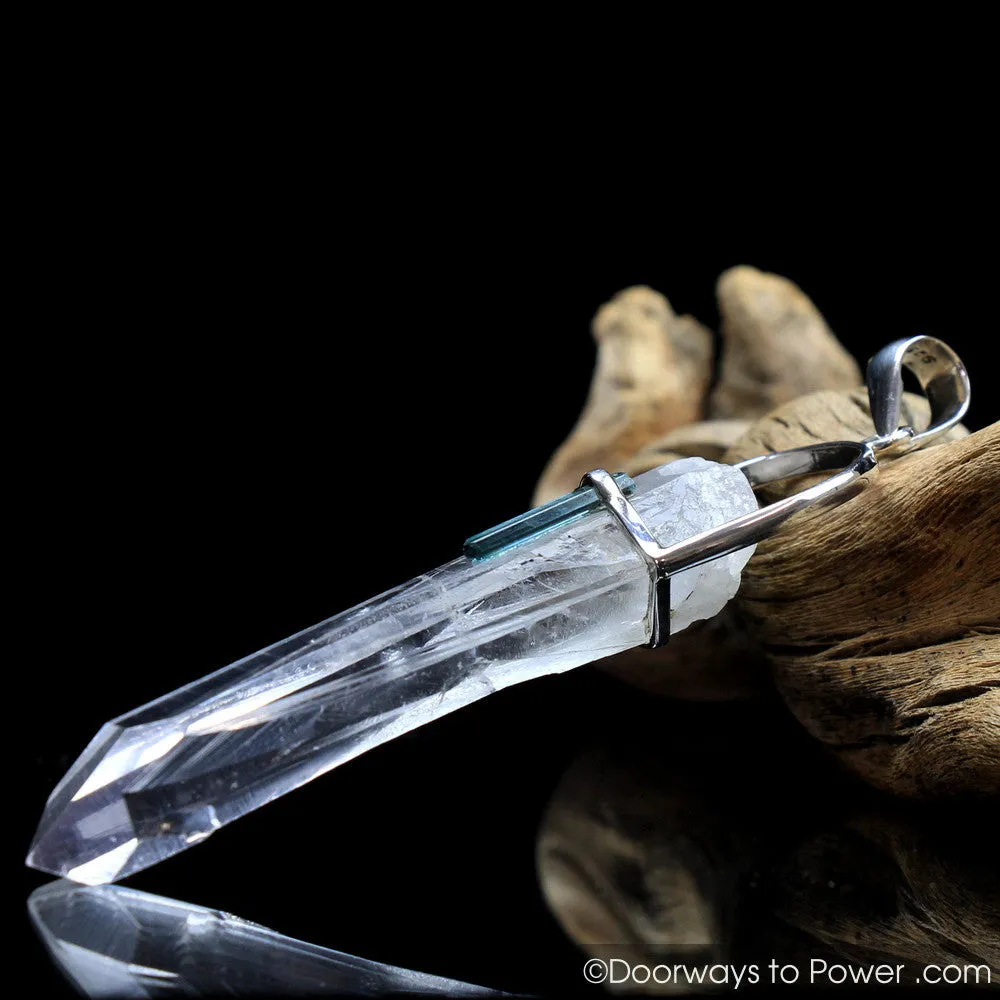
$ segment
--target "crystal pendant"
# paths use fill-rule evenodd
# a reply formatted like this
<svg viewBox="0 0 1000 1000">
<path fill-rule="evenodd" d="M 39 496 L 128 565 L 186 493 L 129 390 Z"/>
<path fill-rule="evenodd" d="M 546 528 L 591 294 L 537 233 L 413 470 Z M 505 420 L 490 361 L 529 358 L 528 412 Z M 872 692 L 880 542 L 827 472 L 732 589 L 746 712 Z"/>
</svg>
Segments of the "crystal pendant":
<svg viewBox="0 0 1000 1000">
<path fill-rule="evenodd" d="M 386 741 L 516 682 L 566 670 L 644 643 L 650 579 L 639 555 L 607 511 L 575 509 L 572 519 L 483 560 L 463 557 L 105 724 L 52 793 L 28 857 L 29 865 L 88 884 L 120 879 L 203 840 L 221 826 Z M 757 502 L 744 474 L 731 467 L 691 457 L 637 476 L 632 502 L 663 545 L 678 541 L 757 509 Z M 670 631 L 716 614 L 735 593 L 752 546 L 676 574 L 671 580 Z"/>
</svg>

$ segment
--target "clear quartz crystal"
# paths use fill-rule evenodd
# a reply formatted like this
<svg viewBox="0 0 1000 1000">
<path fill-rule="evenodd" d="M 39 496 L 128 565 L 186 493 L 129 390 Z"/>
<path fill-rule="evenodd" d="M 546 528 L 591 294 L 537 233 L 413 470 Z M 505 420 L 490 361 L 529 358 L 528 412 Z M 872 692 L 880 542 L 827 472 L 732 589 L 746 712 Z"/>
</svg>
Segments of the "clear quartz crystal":
<svg viewBox="0 0 1000 1000">
<path fill-rule="evenodd" d="M 607 511 L 600 510 L 479 563 L 462 557 L 105 724 L 49 797 L 27 864 L 90 885 L 120 879 L 200 841 L 222 826 L 369 749 L 511 684 L 575 667 L 646 642 L 649 583 L 647 569 L 624 531 Z M 672 543 L 756 509 L 756 499 L 741 471 L 696 457 L 671 463 L 637 477 L 632 502 L 662 545 Z M 754 549 L 750 547 L 676 575 L 671 581 L 671 633 L 719 612 L 737 590 L 741 571 Z"/>
<path fill-rule="evenodd" d="M 250 995 L 265 996 L 380 996 L 405 994 L 474 997 L 509 995 L 462 982 L 375 962 L 291 938 L 226 913 L 117 886 L 87 886 L 59 879 L 37 890 L 29 897 L 28 908 L 33 924 L 57 966 L 88 997 L 141 997 Z"/>
</svg>

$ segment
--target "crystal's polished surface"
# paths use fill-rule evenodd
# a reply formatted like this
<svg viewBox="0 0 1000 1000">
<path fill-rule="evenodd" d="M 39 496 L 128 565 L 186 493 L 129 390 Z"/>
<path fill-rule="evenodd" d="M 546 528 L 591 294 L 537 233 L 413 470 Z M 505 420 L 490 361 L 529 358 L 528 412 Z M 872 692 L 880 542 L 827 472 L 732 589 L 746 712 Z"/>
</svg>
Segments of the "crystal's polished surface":
<svg viewBox="0 0 1000 1000">
<path fill-rule="evenodd" d="M 92 885 L 119 879 L 203 840 L 221 826 L 382 743 L 511 684 L 575 667 L 645 642 L 649 579 L 640 555 L 610 513 L 602 509 L 481 562 L 461 558 L 105 724 L 50 796 L 27 860 L 31 866 Z M 744 474 L 731 467 L 691 457 L 637 476 L 633 504 L 662 544 L 670 544 L 758 508 Z M 741 570 L 754 549 L 750 547 L 678 574 L 671 579 L 671 633 L 717 613 L 737 591 Z"/>
<path fill-rule="evenodd" d="M 57 881 L 37 889 L 28 900 L 29 913 L 36 930 L 59 968 L 85 995 L 93 997 L 159 997 L 169 995 L 219 996 L 224 995 L 376 996 L 403 994 L 454 996 L 502 996 L 509 995 L 462 982 L 378 963 L 284 936 L 272 930 L 225 913 L 117 886 L 82 886 L 74 882 Z"/>
</svg>

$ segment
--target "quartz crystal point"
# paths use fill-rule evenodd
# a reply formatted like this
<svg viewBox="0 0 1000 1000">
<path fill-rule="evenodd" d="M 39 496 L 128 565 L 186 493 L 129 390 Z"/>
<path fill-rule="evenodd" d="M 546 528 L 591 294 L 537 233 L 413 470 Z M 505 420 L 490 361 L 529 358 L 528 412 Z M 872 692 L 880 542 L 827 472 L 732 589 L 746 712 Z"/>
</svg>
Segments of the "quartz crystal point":
<svg viewBox="0 0 1000 1000">
<path fill-rule="evenodd" d="M 253 995 L 276 996 L 377 996 L 405 994 L 475 997 L 510 995 L 466 983 L 371 961 L 291 938 L 225 913 L 119 886 L 85 886 L 62 880 L 41 887 L 28 898 L 28 910 L 33 924 L 55 963 L 83 994 L 92 997 L 135 997 Z"/>
<path fill-rule="evenodd" d="M 607 510 L 598 509 L 480 562 L 463 557 L 105 724 L 51 795 L 27 859 L 30 866 L 92 885 L 119 879 L 199 842 L 225 824 L 374 747 L 508 685 L 571 668 L 645 643 L 649 574 L 629 538 Z M 638 476 L 632 502 L 662 545 L 672 543 L 757 509 L 752 489 L 739 469 L 689 457 Z M 741 570 L 754 549 L 750 547 L 675 575 L 671 580 L 670 632 L 718 613 L 737 590 Z"/>
</svg>

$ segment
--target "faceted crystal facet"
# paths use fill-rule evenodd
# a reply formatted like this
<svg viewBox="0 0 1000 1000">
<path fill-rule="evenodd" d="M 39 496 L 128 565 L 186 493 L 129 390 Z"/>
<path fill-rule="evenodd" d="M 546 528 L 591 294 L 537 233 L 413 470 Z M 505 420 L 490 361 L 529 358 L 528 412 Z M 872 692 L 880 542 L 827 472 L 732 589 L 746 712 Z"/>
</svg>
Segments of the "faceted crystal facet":
<svg viewBox="0 0 1000 1000">
<path fill-rule="evenodd" d="M 130 997 L 254 995 L 275 996 L 377 996 L 407 994 L 472 997 L 508 995 L 474 985 L 374 962 L 291 938 L 225 913 L 119 886 L 85 886 L 61 880 L 37 889 L 28 900 L 28 911 L 38 933 L 57 966 L 85 995 L 95 997 Z"/>
<path fill-rule="evenodd" d="M 649 581 L 644 563 L 610 512 L 599 510 L 478 563 L 463 557 L 105 724 L 51 795 L 27 860 L 29 865 L 91 885 L 122 878 L 200 841 L 225 824 L 375 746 L 511 684 L 568 669 L 644 643 Z M 757 509 L 755 497 L 741 471 L 693 457 L 638 475 L 632 502 L 662 544 L 669 544 Z M 671 633 L 717 613 L 734 594 L 752 547 L 679 573 L 671 579 Z"/>
</svg>

